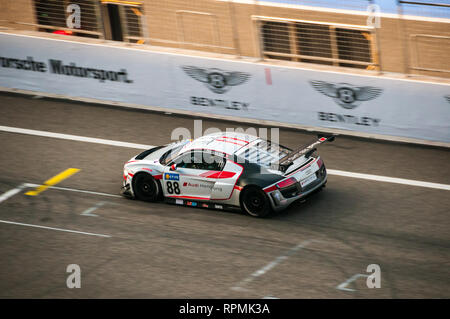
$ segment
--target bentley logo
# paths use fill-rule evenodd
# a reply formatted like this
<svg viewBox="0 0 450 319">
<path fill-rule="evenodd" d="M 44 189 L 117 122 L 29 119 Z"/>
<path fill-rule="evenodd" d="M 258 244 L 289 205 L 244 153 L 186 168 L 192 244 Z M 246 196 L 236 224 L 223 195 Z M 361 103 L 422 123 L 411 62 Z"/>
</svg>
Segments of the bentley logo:
<svg viewBox="0 0 450 319">
<path fill-rule="evenodd" d="M 242 72 L 229 72 L 218 69 L 204 69 L 193 66 L 182 66 L 182 69 L 191 77 L 203 83 L 212 91 L 219 94 L 223 94 L 229 90 L 231 86 L 234 86 L 242 84 L 250 78 L 250 74 Z"/>
<path fill-rule="evenodd" d="M 336 103 L 344 108 L 348 109 L 352 109 L 357 107 L 362 101 L 366 101 L 374 99 L 382 93 L 383 89 L 374 87 L 366 86 L 358 87 L 345 83 L 341 83 L 337 84 L 329 83 L 322 81 L 310 81 L 311 85 L 319 92 L 327 96 L 332 98 Z"/>
</svg>

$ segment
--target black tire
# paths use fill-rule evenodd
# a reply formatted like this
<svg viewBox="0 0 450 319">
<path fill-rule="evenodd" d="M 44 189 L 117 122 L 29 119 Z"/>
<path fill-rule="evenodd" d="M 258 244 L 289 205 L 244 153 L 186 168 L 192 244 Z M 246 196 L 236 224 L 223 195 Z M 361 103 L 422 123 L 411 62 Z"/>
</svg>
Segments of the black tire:
<svg viewBox="0 0 450 319">
<path fill-rule="evenodd" d="M 272 212 L 272 208 L 269 199 L 264 191 L 258 187 L 254 186 L 249 186 L 243 190 L 242 195 L 241 193 L 240 199 L 241 209 L 248 214 L 254 217 L 263 217 L 267 215 Z"/>
<path fill-rule="evenodd" d="M 160 185 L 157 180 L 153 178 L 150 174 L 144 173 L 139 173 L 133 177 L 133 190 L 136 198 L 140 200 L 151 202 L 155 202 L 160 198 L 161 190 Z"/>
</svg>

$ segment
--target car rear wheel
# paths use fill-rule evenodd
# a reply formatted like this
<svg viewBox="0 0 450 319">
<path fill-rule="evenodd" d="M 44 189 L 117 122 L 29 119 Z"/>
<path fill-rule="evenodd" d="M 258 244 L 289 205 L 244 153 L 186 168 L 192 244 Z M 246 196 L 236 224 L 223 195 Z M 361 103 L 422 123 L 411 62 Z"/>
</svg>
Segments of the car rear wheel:
<svg viewBox="0 0 450 319">
<path fill-rule="evenodd" d="M 263 190 L 257 187 L 251 186 L 252 187 L 245 188 L 242 194 L 240 199 L 241 205 L 242 210 L 248 214 L 254 217 L 263 217 L 268 215 L 272 211 L 271 206 L 269 200 L 267 196 Z"/>
<path fill-rule="evenodd" d="M 146 173 L 141 173 L 134 176 L 133 181 L 133 190 L 135 195 L 137 199 L 145 201 L 153 202 L 158 200 L 161 192 L 160 189 L 161 189 L 157 180 L 150 175 Z"/>
</svg>

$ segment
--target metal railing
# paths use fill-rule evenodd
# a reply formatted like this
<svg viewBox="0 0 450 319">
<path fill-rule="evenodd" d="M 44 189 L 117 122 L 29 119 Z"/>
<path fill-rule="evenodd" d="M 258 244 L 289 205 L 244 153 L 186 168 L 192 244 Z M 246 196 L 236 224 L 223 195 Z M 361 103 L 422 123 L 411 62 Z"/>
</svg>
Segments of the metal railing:
<svg viewBox="0 0 450 319">
<path fill-rule="evenodd" d="M 259 50 L 260 58 L 280 59 L 301 62 L 370 69 L 379 69 L 374 28 L 369 26 L 319 22 L 314 21 L 258 16 L 253 17 L 260 41 Z"/>
</svg>

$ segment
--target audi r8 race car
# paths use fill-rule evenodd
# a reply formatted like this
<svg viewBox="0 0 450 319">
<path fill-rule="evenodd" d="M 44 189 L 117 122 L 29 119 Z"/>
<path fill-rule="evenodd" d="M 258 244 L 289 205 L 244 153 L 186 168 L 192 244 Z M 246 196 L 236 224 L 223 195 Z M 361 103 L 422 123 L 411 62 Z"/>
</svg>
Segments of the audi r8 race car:
<svg viewBox="0 0 450 319">
<path fill-rule="evenodd" d="M 295 150 L 282 146 L 260 138 L 242 133 L 221 132 L 203 136 L 194 140 L 185 140 L 147 150 L 132 158 L 124 165 L 122 195 L 150 202 L 161 200 L 181 205 L 221 209 L 240 208 L 251 216 L 262 217 L 273 211 L 279 211 L 287 207 L 296 200 L 303 198 L 325 186 L 327 179 L 327 172 L 323 161 L 316 153 L 316 146 L 326 141 L 333 141 L 335 136 L 320 136 L 313 143 Z"/>
</svg>

